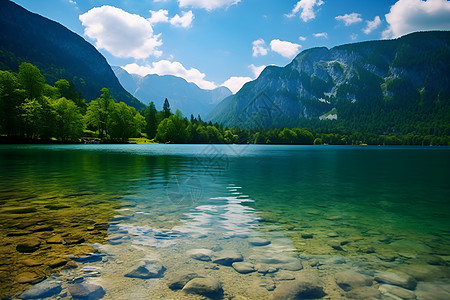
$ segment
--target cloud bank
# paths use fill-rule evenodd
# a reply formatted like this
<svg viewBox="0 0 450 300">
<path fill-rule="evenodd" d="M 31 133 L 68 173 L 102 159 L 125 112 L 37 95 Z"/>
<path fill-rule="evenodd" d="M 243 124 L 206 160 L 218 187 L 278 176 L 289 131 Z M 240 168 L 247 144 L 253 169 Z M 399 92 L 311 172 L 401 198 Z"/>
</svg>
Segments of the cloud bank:
<svg viewBox="0 0 450 300">
<path fill-rule="evenodd" d="M 144 59 L 152 55 L 158 57 L 162 55 L 162 51 L 157 48 L 163 44 L 160 39 L 160 35 L 154 35 L 153 29 L 151 23 L 144 18 L 138 15 L 129 13 L 115 7 L 106 5 L 94 8 L 79 16 L 79 18 L 85 28 L 85 35 L 95 41 L 95 46 L 99 49 L 105 49 L 113 55 L 117 57 L 126 58 Z"/>
<path fill-rule="evenodd" d="M 391 8 L 389 13 L 385 15 L 386 20 L 390 26 L 383 32 L 383 38 L 394 38 L 417 31 L 436 30 L 450 30 L 450 1 L 442 0 L 430 0 L 426 1 L 418 0 L 398 0 Z"/>
</svg>

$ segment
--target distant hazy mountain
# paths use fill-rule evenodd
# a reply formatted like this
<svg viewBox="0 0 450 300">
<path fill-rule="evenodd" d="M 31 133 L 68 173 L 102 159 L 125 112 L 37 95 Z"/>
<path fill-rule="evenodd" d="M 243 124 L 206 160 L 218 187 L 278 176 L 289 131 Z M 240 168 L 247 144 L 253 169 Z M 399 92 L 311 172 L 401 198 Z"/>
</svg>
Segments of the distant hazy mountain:
<svg viewBox="0 0 450 300">
<path fill-rule="evenodd" d="M 245 84 L 239 92 L 223 100 L 207 118 L 229 126 L 260 127 L 291 127 L 313 120 L 334 119 L 341 125 L 352 124 L 352 128 L 382 132 L 386 130 L 394 130 L 400 125 L 407 123 L 417 127 L 422 122 L 440 121 L 438 113 L 449 112 L 450 100 L 450 32 L 422 32 L 408 35 L 395 40 L 385 40 L 344 45 L 332 48 L 316 48 L 303 51 L 291 63 L 284 67 L 267 67 L 256 80 Z"/>
<path fill-rule="evenodd" d="M 101 94 L 100 90 L 105 87 L 109 89 L 112 95 L 116 100 L 124 102 L 137 108 L 141 108 L 145 106 L 126 91 L 121 85 L 104 57 L 89 43 L 79 36 L 58 23 L 28 11 L 16 4 L 7 0 L 0 0 L 0 69 L 17 71 L 21 62 L 30 62 L 38 67 L 46 78 L 48 83 L 52 84 L 59 79 L 64 79 L 74 82 L 76 88 L 81 91 L 83 95 L 88 101 L 96 98 Z"/>
<path fill-rule="evenodd" d="M 155 104 L 157 109 L 161 110 L 165 99 L 168 98 L 173 113 L 179 108 L 187 118 L 192 114 L 196 116 L 199 114 L 203 117 L 211 111 L 215 106 L 219 102 L 228 96 L 232 94 L 228 88 L 224 87 L 219 87 L 213 90 L 205 90 L 200 88 L 196 85 L 176 76 L 167 75 L 163 76 L 155 75 L 148 75 L 144 77 L 138 75 L 130 74 L 120 67 L 112 67 L 114 72 L 119 80 L 126 90 L 141 101 L 147 104 L 152 100 Z"/>
</svg>

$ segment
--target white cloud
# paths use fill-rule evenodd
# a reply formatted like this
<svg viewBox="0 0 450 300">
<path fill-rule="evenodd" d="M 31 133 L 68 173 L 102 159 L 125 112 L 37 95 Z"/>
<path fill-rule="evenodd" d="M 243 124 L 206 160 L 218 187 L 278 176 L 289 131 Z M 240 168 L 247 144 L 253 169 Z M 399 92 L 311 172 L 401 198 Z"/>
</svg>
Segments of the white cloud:
<svg viewBox="0 0 450 300">
<path fill-rule="evenodd" d="M 253 56 L 256 57 L 259 55 L 264 56 L 268 54 L 268 50 L 264 40 L 260 38 L 261 39 L 256 40 L 252 42 L 253 48 Z"/>
<path fill-rule="evenodd" d="M 254 78 L 257 78 L 265 68 L 267 66 L 263 65 L 259 66 L 254 66 L 256 65 L 252 64 L 250 65 L 249 66 L 249 67 L 252 72 L 254 76 Z"/>
<path fill-rule="evenodd" d="M 350 13 L 352 14 L 347 14 L 340 16 L 335 17 L 336 20 L 344 22 L 345 26 L 351 26 L 349 25 L 356 23 L 361 22 L 364 20 L 361 18 L 361 14 L 357 13 Z"/>
<path fill-rule="evenodd" d="M 148 20 L 152 25 L 158 23 L 165 23 L 169 22 L 168 13 L 168 11 L 163 9 L 159 9 L 161 10 L 155 11 L 150 10 L 151 16 Z"/>
<path fill-rule="evenodd" d="M 307 38 L 303 36 L 299 36 L 299 40 L 302 41 L 306 41 Z"/>
<path fill-rule="evenodd" d="M 325 32 L 321 32 L 323 33 L 314 33 L 313 36 L 317 38 L 323 38 L 328 39 L 328 34 Z"/>
<path fill-rule="evenodd" d="M 129 13 L 115 7 L 108 6 L 94 8 L 79 16 L 79 18 L 85 28 L 85 35 L 96 41 L 95 46 L 99 49 L 105 49 L 113 55 L 117 57 L 132 57 L 138 59 L 143 59 L 153 55 L 157 57 L 162 56 L 162 52 L 156 48 L 162 45 L 159 35 L 154 35 L 152 27 L 150 22 L 144 18 L 138 15 Z"/>
<path fill-rule="evenodd" d="M 192 24 L 194 17 L 194 16 L 191 10 L 187 12 L 182 12 L 182 16 L 180 16 L 177 14 L 172 18 L 170 19 L 170 23 L 175 26 L 178 27 L 189 28 Z"/>
<path fill-rule="evenodd" d="M 315 18 L 316 16 L 316 12 L 314 9 L 315 6 L 320 6 L 324 4 L 325 3 L 321 0 L 299 0 L 293 9 L 290 14 L 286 14 L 286 16 L 290 18 L 296 16 L 301 10 L 300 17 L 304 22 L 306 22 Z"/>
<path fill-rule="evenodd" d="M 240 2 L 242 0 L 178 0 L 179 6 L 182 7 L 186 7 L 201 8 L 205 9 L 209 11 L 219 8 L 225 7 L 227 8 Z"/>
<path fill-rule="evenodd" d="M 381 24 L 381 20 L 379 16 L 376 16 L 373 21 L 366 21 L 367 26 L 363 29 L 363 31 L 365 34 L 369 34 L 378 28 Z"/>
<path fill-rule="evenodd" d="M 350 36 L 350 37 L 353 41 L 357 39 L 358 38 L 358 34 L 352 33 Z"/>
<path fill-rule="evenodd" d="M 222 84 L 222 85 L 228 88 L 234 94 L 240 90 L 244 84 L 248 82 L 253 80 L 252 78 L 248 77 L 231 77 L 226 81 Z"/>
<path fill-rule="evenodd" d="M 161 60 L 157 62 L 152 62 L 152 65 L 140 66 L 135 63 L 129 64 L 123 67 L 128 73 L 133 74 L 137 74 L 143 76 L 150 74 L 165 75 L 171 75 L 183 78 L 187 81 L 194 83 L 198 86 L 203 89 L 213 89 L 217 87 L 216 83 L 205 80 L 205 74 L 194 68 L 187 69 L 179 62 L 171 62 L 167 60 Z"/>
<path fill-rule="evenodd" d="M 272 51 L 276 52 L 284 57 L 292 59 L 293 58 L 299 53 L 299 50 L 302 46 L 298 44 L 289 42 L 287 41 L 282 41 L 278 39 L 275 39 L 270 42 L 270 44 Z"/>
<path fill-rule="evenodd" d="M 430 0 L 426 1 L 418 0 L 398 0 L 391 8 L 389 13 L 385 15 L 386 20 L 389 24 L 389 26 L 383 33 L 383 38 L 395 38 L 415 31 L 438 30 L 450 30 L 450 1 L 442 0 Z"/>
</svg>

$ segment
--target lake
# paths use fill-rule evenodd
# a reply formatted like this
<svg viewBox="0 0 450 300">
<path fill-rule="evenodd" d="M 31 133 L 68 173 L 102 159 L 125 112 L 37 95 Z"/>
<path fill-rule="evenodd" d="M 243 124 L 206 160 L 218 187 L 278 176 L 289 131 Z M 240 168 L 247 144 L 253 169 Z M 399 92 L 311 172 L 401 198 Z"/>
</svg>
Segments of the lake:
<svg viewBox="0 0 450 300">
<path fill-rule="evenodd" d="M 203 299 L 285 299 L 289 298 L 366 299 L 450 299 L 450 148 L 238 145 L 1 145 L 0 150 L 0 296 L 45 297 L 68 299 L 75 297 L 114 299 Z"/>
</svg>

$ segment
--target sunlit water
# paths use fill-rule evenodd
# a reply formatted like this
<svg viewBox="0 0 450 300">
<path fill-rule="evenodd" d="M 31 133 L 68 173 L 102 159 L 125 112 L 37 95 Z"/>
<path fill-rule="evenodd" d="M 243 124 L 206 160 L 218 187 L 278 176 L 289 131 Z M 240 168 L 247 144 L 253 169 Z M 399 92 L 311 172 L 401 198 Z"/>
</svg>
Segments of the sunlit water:
<svg viewBox="0 0 450 300">
<path fill-rule="evenodd" d="M 283 290 L 305 278 L 313 278 L 329 299 L 363 298 L 384 299 L 446 299 L 450 296 L 449 274 L 450 240 L 450 148 L 291 146 L 200 145 L 69 145 L 65 146 L 0 146 L 0 291 L 3 296 L 22 293 L 48 281 L 59 287 L 49 294 L 53 298 L 70 299 L 73 285 L 87 283 L 102 287 L 103 293 L 92 294 L 90 299 L 201 299 L 201 296 L 169 287 L 181 274 L 192 273 L 217 280 L 222 288 L 219 293 L 209 294 L 211 298 L 240 299 L 261 299 L 283 297 Z M 218 255 L 227 249 L 236 252 L 256 270 L 245 274 L 238 273 L 233 267 L 214 262 Z M 124 276 L 145 261 L 157 262 L 164 266 L 164 271 L 155 278 L 145 279 Z M 349 270 L 365 275 L 369 282 L 348 286 L 342 283 L 342 272 Z M 396 273 L 403 279 L 416 282 L 412 286 L 401 282 L 386 282 L 378 272 Z M 31 240 L 39 242 L 35 248 L 25 252 L 17 250 L 17 245 Z M 19 283 L 26 273 L 45 281 Z M 200 248 L 207 255 L 200 260 L 191 254 Z M 50 269 L 57 259 L 69 262 Z M 252 243 L 255 237 L 262 238 L 262 246 Z M 38 261 L 40 265 L 26 264 L 27 259 Z M 99 252 L 89 257 L 93 246 Z"/>
</svg>

